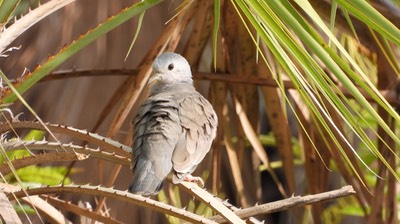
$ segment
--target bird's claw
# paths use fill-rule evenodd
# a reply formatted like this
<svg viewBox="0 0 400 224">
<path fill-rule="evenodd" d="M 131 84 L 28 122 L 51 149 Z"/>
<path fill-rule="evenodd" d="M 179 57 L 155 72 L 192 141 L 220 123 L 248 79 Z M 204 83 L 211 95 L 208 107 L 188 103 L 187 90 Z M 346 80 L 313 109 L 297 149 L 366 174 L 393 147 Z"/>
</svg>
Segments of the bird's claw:
<svg viewBox="0 0 400 224">
<path fill-rule="evenodd" d="M 184 179 L 184 181 L 188 182 L 192 182 L 197 184 L 198 185 L 202 188 L 204 188 L 204 182 L 201 177 L 193 176 L 191 175 L 187 175 Z"/>
</svg>

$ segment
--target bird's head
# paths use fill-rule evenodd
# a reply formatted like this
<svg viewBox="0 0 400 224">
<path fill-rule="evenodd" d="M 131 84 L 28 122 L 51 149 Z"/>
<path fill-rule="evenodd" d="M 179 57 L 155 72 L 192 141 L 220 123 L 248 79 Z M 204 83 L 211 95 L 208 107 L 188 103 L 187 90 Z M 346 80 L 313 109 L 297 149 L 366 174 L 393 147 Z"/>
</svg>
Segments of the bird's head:
<svg viewBox="0 0 400 224">
<path fill-rule="evenodd" d="M 149 79 L 148 83 L 151 84 L 154 82 L 166 84 L 171 84 L 186 83 L 193 84 L 192 77 L 190 66 L 185 58 L 178 54 L 169 52 L 159 55 L 154 61 L 152 67 L 153 71 Z"/>
</svg>

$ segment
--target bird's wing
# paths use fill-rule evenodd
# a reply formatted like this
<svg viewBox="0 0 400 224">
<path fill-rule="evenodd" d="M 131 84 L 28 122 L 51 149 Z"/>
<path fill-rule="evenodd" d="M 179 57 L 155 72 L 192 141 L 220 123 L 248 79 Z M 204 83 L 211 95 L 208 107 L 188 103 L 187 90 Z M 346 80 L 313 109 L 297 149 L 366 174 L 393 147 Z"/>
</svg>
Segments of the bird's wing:
<svg viewBox="0 0 400 224">
<path fill-rule="evenodd" d="M 171 157 L 176 144 L 182 132 L 179 122 L 177 103 L 170 99 L 149 98 L 142 104 L 134 121 L 133 120 L 134 129 L 132 151 L 132 159 L 131 166 L 134 171 L 133 180 L 130 187 L 131 192 L 148 195 L 157 193 L 162 186 L 162 182 L 171 171 L 172 167 Z"/>
<path fill-rule="evenodd" d="M 210 103 L 202 96 L 197 92 L 195 92 L 186 97 L 179 103 L 178 112 L 181 125 L 183 129 L 182 135 L 180 136 L 173 153 L 172 158 L 173 168 L 175 172 L 173 179 L 174 183 L 179 182 L 188 174 L 192 173 L 197 166 L 203 159 L 210 149 L 212 142 L 216 135 L 217 123 L 217 117 Z"/>
</svg>

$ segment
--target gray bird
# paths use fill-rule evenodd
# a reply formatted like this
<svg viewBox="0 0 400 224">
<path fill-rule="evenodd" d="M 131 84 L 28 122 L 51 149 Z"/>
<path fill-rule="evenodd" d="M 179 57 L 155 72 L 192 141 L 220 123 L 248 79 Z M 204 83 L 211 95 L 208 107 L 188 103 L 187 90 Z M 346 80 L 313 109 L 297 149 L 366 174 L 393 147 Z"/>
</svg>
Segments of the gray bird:
<svg viewBox="0 0 400 224">
<path fill-rule="evenodd" d="M 190 67 L 185 58 L 175 53 L 163 53 L 154 60 L 152 67 L 153 71 L 148 83 L 150 87 L 150 94 L 140 107 L 138 113 L 132 122 L 133 128 L 133 138 L 131 167 L 133 171 L 133 180 L 129 187 L 130 192 L 142 195 L 155 195 L 162 189 L 164 179 L 171 173 L 173 183 L 179 183 L 184 180 L 204 184 L 200 177 L 193 177 L 191 174 L 209 151 L 213 140 L 215 138 L 218 121 L 216 114 L 212 106 L 194 87 Z"/>
</svg>

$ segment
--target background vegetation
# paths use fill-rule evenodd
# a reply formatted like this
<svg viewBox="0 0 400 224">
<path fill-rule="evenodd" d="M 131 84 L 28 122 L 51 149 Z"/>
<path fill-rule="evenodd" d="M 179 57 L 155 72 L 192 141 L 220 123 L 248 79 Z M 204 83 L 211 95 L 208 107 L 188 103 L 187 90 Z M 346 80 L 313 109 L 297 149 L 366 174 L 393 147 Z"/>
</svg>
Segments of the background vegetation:
<svg viewBox="0 0 400 224">
<path fill-rule="evenodd" d="M 175 1 L 145 0 L 141 2 L 124 1 L 54 0 L 50 1 L 0 0 L 0 64 L 2 81 L 0 183 L 1 222 L 8 223 L 32 222 L 85 223 L 91 220 L 107 223 L 148 223 L 171 222 L 239 222 L 243 219 L 255 223 L 262 219 L 270 223 L 398 223 L 399 144 L 399 105 L 400 83 L 399 79 L 400 9 L 396 0 L 308 0 L 272 1 L 238 0 L 225 1 L 217 0 Z M 168 183 L 157 197 L 145 198 L 125 192 L 131 178 L 129 146 L 131 142 L 130 122 L 146 93 L 145 85 L 151 71 L 150 66 L 155 57 L 162 51 L 175 51 L 186 57 L 191 65 L 197 89 L 211 101 L 219 117 L 218 135 L 209 154 L 196 171 L 206 182 L 207 192 L 187 183 L 177 186 Z M 273 213 L 267 208 L 257 205 L 297 195 L 317 194 L 350 184 L 357 194 L 327 202 L 314 203 Z M 232 211 L 241 212 L 246 215 L 235 216 Z M 210 217 L 218 214 L 225 219 Z"/>
</svg>

